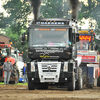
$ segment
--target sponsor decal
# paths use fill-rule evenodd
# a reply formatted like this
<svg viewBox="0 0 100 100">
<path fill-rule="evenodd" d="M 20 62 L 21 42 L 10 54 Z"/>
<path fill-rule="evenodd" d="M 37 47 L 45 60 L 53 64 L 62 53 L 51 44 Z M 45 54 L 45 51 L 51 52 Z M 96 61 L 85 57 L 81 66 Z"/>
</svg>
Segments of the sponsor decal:
<svg viewBox="0 0 100 100">
<path fill-rule="evenodd" d="M 78 50 L 77 53 L 80 54 L 88 54 L 88 51 L 84 51 Z"/>
<path fill-rule="evenodd" d="M 61 49 L 57 50 L 36 50 L 36 52 L 43 52 L 46 53 L 44 52 L 52 53 L 59 52 L 63 52 L 63 50 L 59 50 Z"/>
<path fill-rule="evenodd" d="M 40 53 L 40 57 L 43 58 L 49 58 L 50 57 L 48 52 L 44 52 L 46 53 Z"/>
<path fill-rule="evenodd" d="M 45 55 L 40 55 L 41 58 L 49 58 L 51 56 Z"/>
<path fill-rule="evenodd" d="M 78 55 L 78 57 L 82 57 L 82 62 L 95 62 L 95 56 L 88 56 Z"/>
</svg>

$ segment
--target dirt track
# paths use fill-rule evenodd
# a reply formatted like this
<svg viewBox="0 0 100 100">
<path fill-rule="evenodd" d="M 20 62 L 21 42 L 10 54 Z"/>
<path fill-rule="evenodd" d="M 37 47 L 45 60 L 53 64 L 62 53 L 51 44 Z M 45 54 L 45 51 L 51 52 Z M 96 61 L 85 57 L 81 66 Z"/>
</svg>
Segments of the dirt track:
<svg viewBox="0 0 100 100">
<path fill-rule="evenodd" d="M 92 89 L 88 89 L 84 88 L 83 90 L 77 91 L 67 91 L 67 89 L 65 88 L 59 88 L 49 87 L 49 89 L 47 90 L 33 90 L 29 91 L 27 87 L 27 85 L 0 85 L 0 100 L 12 100 L 10 99 L 17 100 L 100 100 L 100 87 L 95 87 Z"/>
</svg>

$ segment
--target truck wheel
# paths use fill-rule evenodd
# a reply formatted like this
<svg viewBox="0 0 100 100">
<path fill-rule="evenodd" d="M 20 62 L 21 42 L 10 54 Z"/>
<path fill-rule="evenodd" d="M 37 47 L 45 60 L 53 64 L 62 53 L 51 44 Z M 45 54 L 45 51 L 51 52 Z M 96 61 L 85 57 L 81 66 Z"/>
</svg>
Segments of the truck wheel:
<svg viewBox="0 0 100 100">
<path fill-rule="evenodd" d="M 69 92 L 70 91 L 74 91 L 75 89 L 75 72 L 72 76 L 72 80 L 69 82 L 67 86 Z"/>
<path fill-rule="evenodd" d="M 36 85 L 35 84 L 35 83 L 30 80 L 32 79 L 28 79 L 28 89 L 31 90 L 35 90 Z"/>
<path fill-rule="evenodd" d="M 37 84 L 36 87 L 36 89 L 48 89 L 48 84 Z"/>
<path fill-rule="evenodd" d="M 79 66 L 78 71 L 78 80 L 76 81 L 76 85 L 75 89 L 78 90 L 82 90 L 83 86 L 83 81 L 82 74 L 82 70 Z"/>
<path fill-rule="evenodd" d="M 100 87 L 100 75 L 97 80 L 97 86 Z"/>
</svg>

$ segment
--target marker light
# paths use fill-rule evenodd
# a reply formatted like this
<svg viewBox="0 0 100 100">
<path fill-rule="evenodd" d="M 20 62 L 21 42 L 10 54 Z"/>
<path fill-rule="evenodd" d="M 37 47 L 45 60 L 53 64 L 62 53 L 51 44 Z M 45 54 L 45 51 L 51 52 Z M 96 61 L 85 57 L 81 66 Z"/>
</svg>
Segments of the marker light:
<svg viewBox="0 0 100 100">
<path fill-rule="evenodd" d="M 59 25 L 61 25 L 61 22 L 58 22 Z"/>
<path fill-rule="evenodd" d="M 95 36 L 95 33 L 92 34 Z"/>
<path fill-rule="evenodd" d="M 41 22 L 41 24 L 44 24 L 44 22 Z"/>
<path fill-rule="evenodd" d="M 91 33 L 93 33 L 93 30 L 91 30 Z"/>
</svg>

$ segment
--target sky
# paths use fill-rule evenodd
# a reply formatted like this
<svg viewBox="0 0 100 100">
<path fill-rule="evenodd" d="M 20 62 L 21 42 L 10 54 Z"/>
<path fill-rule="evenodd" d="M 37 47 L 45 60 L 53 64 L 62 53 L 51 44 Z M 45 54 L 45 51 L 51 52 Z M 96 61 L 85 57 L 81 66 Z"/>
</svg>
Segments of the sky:
<svg viewBox="0 0 100 100">
<path fill-rule="evenodd" d="M 4 12 L 4 9 L 2 7 L 3 1 L 0 1 L 0 12 Z"/>
<path fill-rule="evenodd" d="M 3 12 L 4 12 L 4 15 L 7 16 L 8 15 L 5 10 L 4 10 L 2 6 L 5 1 L 6 0 L 0 0 L 0 13 Z"/>
<path fill-rule="evenodd" d="M 79 24 L 77 25 L 83 29 L 87 29 L 88 27 L 89 20 L 87 19 L 88 20 L 85 19 L 81 20 L 85 22 L 85 24 L 81 26 Z M 0 0 L 0 12 L 4 12 L 4 15 L 7 16 L 8 16 L 8 15 L 4 9 L 3 10 L 2 4 L 3 4 L 5 0 Z M 87 0 L 81 0 L 79 1 L 84 1 L 86 5 Z M 29 19 L 33 18 L 32 19 L 34 18 L 30 17 L 34 15 L 29 15 Z"/>
</svg>

